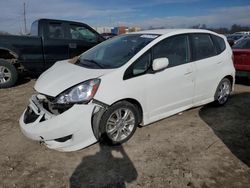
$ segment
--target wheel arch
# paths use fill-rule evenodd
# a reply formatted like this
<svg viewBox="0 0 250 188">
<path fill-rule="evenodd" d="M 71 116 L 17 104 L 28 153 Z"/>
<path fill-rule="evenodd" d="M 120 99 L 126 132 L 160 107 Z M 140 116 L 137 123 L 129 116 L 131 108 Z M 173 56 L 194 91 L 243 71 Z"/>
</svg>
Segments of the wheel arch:
<svg viewBox="0 0 250 188">
<path fill-rule="evenodd" d="M 99 140 L 101 135 L 100 135 L 101 133 L 99 128 L 101 119 L 106 110 L 111 106 L 119 102 L 126 101 L 130 103 L 135 106 L 138 110 L 139 114 L 139 124 L 142 124 L 143 122 L 143 110 L 141 105 L 138 100 L 131 98 L 124 98 L 119 100 L 115 102 L 114 102 L 110 105 L 108 105 L 99 101 L 95 100 L 94 103 L 100 105 L 98 106 L 102 106 L 102 108 L 98 108 L 100 109 L 96 112 L 93 111 L 92 116 L 91 125 L 92 123 L 92 129 L 95 136 L 97 140 Z"/>
<path fill-rule="evenodd" d="M 138 109 L 139 115 L 139 124 L 143 123 L 143 110 L 141 105 L 139 101 L 135 99 L 131 98 L 123 98 L 125 99 L 121 99 L 111 104 L 111 106 L 117 103 L 122 101 L 126 101 L 132 104 Z"/>
<path fill-rule="evenodd" d="M 3 59 L 18 59 L 18 54 L 11 50 L 6 48 L 2 48 L 1 46 L 0 51 L 0 58 Z"/>
<path fill-rule="evenodd" d="M 225 78 L 229 79 L 230 82 L 232 87 L 233 87 L 234 81 L 234 79 L 232 75 L 228 75 L 223 78 L 224 79 Z"/>
</svg>

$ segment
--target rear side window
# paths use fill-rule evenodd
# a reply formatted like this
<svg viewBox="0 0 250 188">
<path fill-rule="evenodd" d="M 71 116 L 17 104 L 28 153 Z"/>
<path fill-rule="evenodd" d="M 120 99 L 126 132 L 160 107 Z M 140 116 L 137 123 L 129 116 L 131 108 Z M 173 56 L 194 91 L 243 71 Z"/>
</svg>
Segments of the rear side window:
<svg viewBox="0 0 250 188">
<path fill-rule="evenodd" d="M 217 53 L 218 54 L 222 53 L 226 48 L 226 47 L 224 39 L 218 36 L 212 34 L 209 36 L 211 36 L 214 43 L 216 47 Z"/>
<path fill-rule="evenodd" d="M 202 33 L 198 34 L 191 34 L 192 50 L 192 58 L 194 61 L 211 57 L 217 55 L 216 47 L 215 47 L 211 38 L 209 34 L 205 34 Z"/>
<path fill-rule="evenodd" d="M 49 23 L 49 29 L 48 27 L 49 31 L 49 38 L 56 39 L 62 39 L 64 38 L 64 34 L 62 24 L 60 23 Z"/>
<path fill-rule="evenodd" d="M 189 62 L 189 57 L 188 40 L 187 35 L 177 35 L 165 39 L 155 46 L 153 48 L 153 59 L 165 57 L 168 58 L 169 62 L 169 66 L 167 67 L 172 67 L 184 64 Z"/>
</svg>

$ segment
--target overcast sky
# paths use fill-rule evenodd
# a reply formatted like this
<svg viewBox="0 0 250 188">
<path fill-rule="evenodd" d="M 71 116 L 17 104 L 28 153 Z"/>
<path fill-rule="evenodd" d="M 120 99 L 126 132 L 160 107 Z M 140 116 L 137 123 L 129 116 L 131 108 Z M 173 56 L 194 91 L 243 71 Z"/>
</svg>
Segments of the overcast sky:
<svg viewBox="0 0 250 188">
<path fill-rule="evenodd" d="M 120 25 L 133 26 L 138 26 L 144 28 L 153 27 L 180 28 L 189 27 L 198 24 L 205 24 L 210 27 L 228 27 L 235 23 L 238 24 L 250 26 L 250 0 L 220 0 L 216 1 L 206 0 L 98 0 L 17 0 L 0 0 L 0 31 L 6 31 L 10 33 L 17 33 L 24 28 L 23 15 L 23 3 L 26 2 L 27 16 L 27 27 L 30 28 L 30 24 L 35 20 L 39 18 L 45 18 L 64 19 L 84 22 L 94 27 L 101 26 L 116 26 Z"/>
</svg>

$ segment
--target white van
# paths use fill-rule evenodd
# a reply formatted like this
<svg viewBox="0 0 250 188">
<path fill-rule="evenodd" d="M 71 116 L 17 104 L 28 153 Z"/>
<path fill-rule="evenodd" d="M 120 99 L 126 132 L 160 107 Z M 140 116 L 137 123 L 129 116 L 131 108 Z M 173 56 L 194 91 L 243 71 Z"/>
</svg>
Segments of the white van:
<svg viewBox="0 0 250 188">
<path fill-rule="evenodd" d="M 206 30 L 192 29 L 179 29 L 167 30 L 159 30 L 143 31 L 114 37 L 94 47 L 73 60 L 67 60 L 58 62 L 40 76 L 35 85 L 36 94 L 31 97 L 29 105 L 20 118 L 21 131 L 29 138 L 43 142 L 50 148 L 62 151 L 74 151 L 90 145 L 101 139 L 110 144 L 120 144 L 127 141 L 134 133 L 138 125 L 143 126 L 190 108 L 212 102 L 222 106 L 226 103 L 234 85 L 235 73 L 232 58 L 232 51 L 224 36 Z"/>
</svg>

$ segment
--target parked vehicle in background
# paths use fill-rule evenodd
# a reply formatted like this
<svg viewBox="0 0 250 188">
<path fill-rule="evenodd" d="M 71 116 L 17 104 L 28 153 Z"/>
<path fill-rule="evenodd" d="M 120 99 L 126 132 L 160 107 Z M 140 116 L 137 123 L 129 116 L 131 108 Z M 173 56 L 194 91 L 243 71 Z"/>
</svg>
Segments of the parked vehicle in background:
<svg viewBox="0 0 250 188">
<path fill-rule="evenodd" d="M 247 39 L 244 39 L 239 42 L 232 47 L 234 56 L 234 64 L 236 71 L 236 75 L 240 77 L 246 77 L 250 78 L 250 38 L 245 38 Z"/>
<path fill-rule="evenodd" d="M 24 36 L 4 35 L 0 36 L 0 88 L 5 88 L 13 86 L 17 81 L 19 73 L 25 70 L 37 73 L 41 73 L 42 72 L 54 64 L 57 60 L 68 59 L 74 57 L 89 49 L 99 43 L 105 40 L 103 37 L 90 27 L 83 23 L 62 20 L 40 19 L 33 22 L 31 27 L 30 36 Z"/>
<path fill-rule="evenodd" d="M 117 34 L 111 33 L 101 33 L 101 36 L 106 39 L 107 39 L 117 36 Z"/>
<path fill-rule="evenodd" d="M 238 32 L 233 33 L 235 34 L 239 34 L 250 35 L 250 31 L 242 31 Z"/>
<path fill-rule="evenodd" d="M 248 37 L 250 35 L 242 34 L 232 34 L 227 36 L 227 40 L 230 45 L 231 46 L 232 46 L 237 43 L 241 40 Z"/>
<path fill-rule="evenodd" d="M 131 138 L 139 124 L 143 126 L 193 107 L 209 103 L 214 101 L 218 105 L 224 105 L 233 89 L 235 73 L 232 58 L 232 51 L 225 37 L 210 31 L 196 29 L 175 29 L 171 30 L 156 30 L 136 32 L 111 38 L 84 53 L 73 63 L 67 60 L 57 63 L 39 77 L 34 87 L 37 93 L 31 97 L 29 105 L 21 117 L 19 122 L 23 133 L 29 138 L 43 142 L 50 148 L 62 151 L 74 151 L 88 146 L 101 139 L 112 145 L 124 143 Z"/>
</svg>

